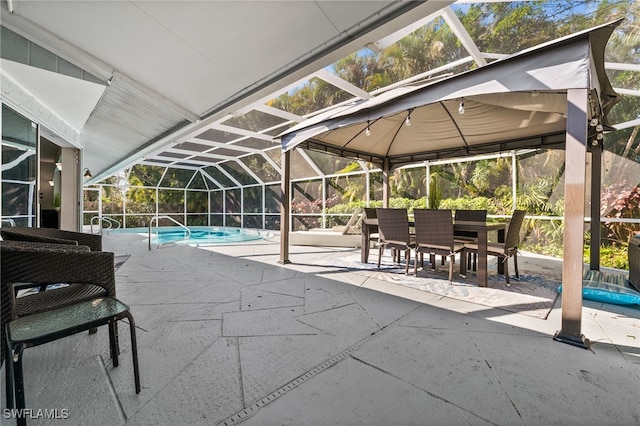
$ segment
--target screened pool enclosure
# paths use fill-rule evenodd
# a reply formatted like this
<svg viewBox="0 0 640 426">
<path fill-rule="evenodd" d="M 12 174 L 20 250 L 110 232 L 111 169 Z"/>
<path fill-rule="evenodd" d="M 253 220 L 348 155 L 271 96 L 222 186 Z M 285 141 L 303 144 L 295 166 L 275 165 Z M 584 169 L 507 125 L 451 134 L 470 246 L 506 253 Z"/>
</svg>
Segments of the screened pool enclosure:
<svg viewBox="0 0 640 426">
<path fill-rule="evenodd" d="M 514 206 L 524 206 L 529 213 L 528 230 L 524 236 L 526 249 L 561 256 L 564 202 L 563 170 L 564 152 L 560 150 L 531 150 L 510 152 L 465 159 L 435 161 L 404 167 L 393 173 L 390 206 L 400 207 L 479 208 L 488 210 L 490 216 L 507 218 Z M 280 182 L 276 181 L 239 184 L 230 169 L 189 170 L 155 166 L 134 165 L 128 174 L 112 178 L 104 184 L 85 189 L 84 204 L 85 224 L 90 224 L 93 217 L 100 216 L 117 220 L 125 227 L 147 226 L 154 215 L 167 215 L 189 226 L 213 225 L 275 230 L 279 229 Z M 366 205 L 382 207 L 382 171 L 367 164 L 312 152 L 301 152 L 292 163 L 292 229 L 297 230 L 345 224 L 355 208 Z M 624 158 L 615 152 L 604 151 L 602 211 L 608 242 L 624 246 L 627 232 L 640 231 L 640 222 L 630 206 L 621 208 L 618 191 L 626 195 L 630 205 L 640 194 L 625 185 L 637 178 L 639 163 Z M 328 170 L 319 176 L 312 176 L 313 170 Z M 221 180 L 230 186 L 223 188 L 217 187 Z M 329 170 L 347 170 L 337 174 Z M 279 153 L 273 161 L 279 163 Z"/>
<path fill-rule="evenodd" d="M 640 89 L 640 37 L 637 30 L 639 7 L 637 1 L 484 2 L 474 1 L 443 2 L 410 25 L 369 41 L 364 48 L 331 60 L 315 71 L 248 102 L 240 102 L 201 122 L 177 107 L 176 127 L 186 120 L 192 123 L 182 131 L 150 139 L 143 149 L 133 150 L 127 159 L 84 178 L 79 222 L 86 227 L 99 223 L 108 227 L 111 219 L 128 228 L 146 226 L 155 215 L 166 215 L 185 225 L 213 225 L 274 230 L 280 230 L 281 174 L 281 148 L 276 136 L 296 125 L 351 102 L 379 97 L 395 88 L 423 84 L 482 67 L 515 52 L 624 17 L 605 49 L 606 74 L 621 99 L 608 116 L 613 127 L 602 130 L 603 146 L 600 199 L 602 222 L 603 265 L 624 267 L 624 253 L 630 236 L 640 230 Z M 416 162 L 394 170 L 389 182 L 391 207 L 478 208 L 488 209 L 490 217 L 507 218 L 516 207 L 528 210 L 523 239 L 527 250 L 561 256 L 564 207 L 564 151 L 552 149 L 506 150 L 493 154 Z M 383 205 L 383 170 L 371 163 L 339 157 L 301 147 L 291 153 L 291 231 L 345 224 L 357 207 Z M 50 138 L 51 130 L 3 99 L 3 127 L 2 217 L 35 225 L 38 208 L 54 210 L 57 178 L 37 174 L 37 137 Z M 96 158 L 94 147 L 78 152 L 81 176 Z M 24 138 L 5 123 L 15 115 L 22 124 Z M 3 43 L 21 39 L 3 24 Z M 111 80 L 108 90 L 120 90 L 126 79 Z M 101 141 L 103 135 L 92 133 L 106 151 L 110 145 Z M 76 154 L 68 148 L 64 153 L 73 161 Z M 98 74 L 84 77 L 88 81 L 101 80 Z M 17 50 L 3 49 L 3 59 Z M 43 194 L 38 207 L 37 185 Z M 127 145 L 126 137 L 112 144 Z M 591 213 L 585 205 L 587 223 Z M 55 181 L 50 192 L 47 181 Z M 15 159 L 27 159 L 18 166 Z"/>
<path fill-rule="evenodd" d="M 596 3 L 585 9 L 585 2 L 569 2 L 562 16 L 550 14 L 554 5 L 533 6 L 527 2 L 508 2 L 497 5 L 459 2 L 394 35 L 340 60 L 280 92 L 211 124 L 208 129 L 153 154 L 95 185 L 85 187 L 84 224 L 97 216 L 114 218 L 127 227 L 145 226 L 153 215 L 167 215 L 186 225 L 214 225 L 275 230 L 280 229 L 281 149 L 275 136 L 297 124 L 355 101 L 382 96 L 391 89 L 437 80 L 486 65 L 509 54 L 587 27 L 598 17 L 638 16 L 637 5 L 620 1 L 614 6 Z M 539 148 L 416 162 L 395 169 L 390 179 L 390 207 L 425 208 L 487 208 L 490 217 L 507 218 L 516 207 L 528 211 L 524 244 L 526 250 L 561 256 L 564 207 L 564 150 Z M 601 178 L 602 245 L 623 252 L 631 234 L 640 230 L 640 145 L 638 141 L 639 80 L 638 39 L 622 25 L 613 35 L 605 53 L 607 75 L 622 98 L 608 117 L 614 125 L 604 133 Z M 382 169 L 369 162 L 344 158 L 310 149 L 297 149 L 291 152 L 291 231 L 345 224 L 357 207 L 383 205 Z M 536 21 L 546 28 L 535 41 L 516 36 L 509 44 L 493 28 L 526 9 L 532 16 L 520 30 Z M 472 25 L 476 16 L 485 16 L 488 26 L 479 28 Z M 623 258 L 602 263 L 624 268 Z M 590 181 L 591 167 L 587 163 L 585 180 Z M 555 30 L 545 26 L 553 21 L 559 26 Z M 589 206 L 585 206 L 585 217 L 590 220 Z"/>
</svg>

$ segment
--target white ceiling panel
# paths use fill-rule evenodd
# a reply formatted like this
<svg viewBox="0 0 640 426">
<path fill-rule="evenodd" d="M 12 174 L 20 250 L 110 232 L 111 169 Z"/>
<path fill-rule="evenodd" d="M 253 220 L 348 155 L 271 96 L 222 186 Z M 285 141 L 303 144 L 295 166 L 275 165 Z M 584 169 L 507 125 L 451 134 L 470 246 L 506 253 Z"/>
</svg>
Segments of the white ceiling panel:
<svg viewBox="0 0 640 426">
<path fill-rule="evenodd" d="M 354 22 L 365 21 L 376 15 L 383 15 L 385 12 L 385 8 L 395 2 L 389 1 L 370 2 L 364 1 L 323 1 L 314 3 L 321 9 L 323 13 L 333 24 L 338 31 L 350 31 L 354 24 Z"/>
<path fill-rule="evenodd" d="M 341 58 L 453 2 L 446 0 L 431 0 L 423 2 L 369 0 L 343 1 L 92 1 L 12 1 L 13 13 L 7 13 L 7 2 L 1 2 L 3 26 L 82 69 L 111 82 L 81 131 L 79 139 L 85 150 L 84 161 L 96 181 L 141 158 L 183 141 L 184 135 L 198 135 L 222 118 L 268 96 L 276 96 L 290 85 Z"/>
<path fill-rule="evenodd" d="M 76 132 L 79 133 L 105 90 L 105 86 L 15 62 L 0 59 L 0 67 L 2 71 L 11 75 L 26 91 L 34 96 L 45 106 L 54 112 Z"/>
</svg>

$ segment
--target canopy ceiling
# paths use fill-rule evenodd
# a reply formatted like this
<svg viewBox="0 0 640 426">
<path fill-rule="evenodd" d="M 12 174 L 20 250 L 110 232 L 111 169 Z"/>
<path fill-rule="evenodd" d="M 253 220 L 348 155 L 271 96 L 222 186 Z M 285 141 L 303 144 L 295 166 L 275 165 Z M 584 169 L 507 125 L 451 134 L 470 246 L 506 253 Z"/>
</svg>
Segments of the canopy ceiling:
<svg viewBox="0 0 640 426">
<path fill-rule="evenodd" d="M 606 114 L 618 98 L 604 71 L 604 47 L 619 20 L 531 48 L 473 70 L 442 80 L 397 88 L 371 99 L 363 100 L 328 111 L 294 127 L 280 135 L 284 151 L 302 147 L 369 161 L 383 166 L 387 159 L 391 168 L 418 161 L 540 146 L 551 147 L 564 144 L 567 112 L 567 89 L 591 89 L 589 119 L 595 118 L 605 125 Z M 593 126 L 592 137 L 597 137 Z"/>
</svg>

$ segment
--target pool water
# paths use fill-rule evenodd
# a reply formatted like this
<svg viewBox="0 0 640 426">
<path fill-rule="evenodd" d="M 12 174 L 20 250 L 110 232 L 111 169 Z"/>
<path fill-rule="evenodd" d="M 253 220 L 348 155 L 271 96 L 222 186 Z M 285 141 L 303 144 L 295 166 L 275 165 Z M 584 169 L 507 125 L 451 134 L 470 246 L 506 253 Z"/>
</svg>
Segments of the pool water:
<svg viewBox="0 0 640 426">
<path fill-rule="evenodd" d="M 239 243 L 260 240 L 271 237 L 272 233 L 265 231 L 250 229 L 227 227 L 188 227 L 191 232 L 190 238 L 184 240 L 187 236 L 186 229 L 179 227 L 160 227 L 156 228 L 152 228 L 152 235 L 151 244 L 158 244 L 174 243 L 179 244 L 200 244 L 198 245 L 212 244 Z M 149 228 L 127 228 L 112 231 L 109 233 L 139 233 L 148 236 Z"/>
</svg>

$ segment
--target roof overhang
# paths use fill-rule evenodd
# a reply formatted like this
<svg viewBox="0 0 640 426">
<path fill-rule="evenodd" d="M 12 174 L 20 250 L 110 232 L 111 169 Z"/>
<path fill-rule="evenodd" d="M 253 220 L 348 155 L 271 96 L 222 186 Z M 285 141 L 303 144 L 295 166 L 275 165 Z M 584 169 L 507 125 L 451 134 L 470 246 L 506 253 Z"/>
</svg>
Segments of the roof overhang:
<svg viewBox="0 0 640 426">
<path fill-rule="evenodd" d="M 190 135 L 198 134 L 210 123 L 274 94 L 343 57 L 439 10 L 454 0 L 411 1 L 374 0 L 370 1 L 279 1 L 257 2 L 223 1 L 144 1 L 102 2 L 48 1 L 14 2 L 11 14 L 3 10 L 0 17 L 2 25 L 55 55 L 96 76 L 104 85 L 104 92 L 79 133 L 68 129 L 60 136 L 83 151 L 83 166 L 91 169 L 94 177 L 87 183 L 96 182 Z M 33 93 L 33 99 L 39 100 L 39 93 Z"/>
</svg>

